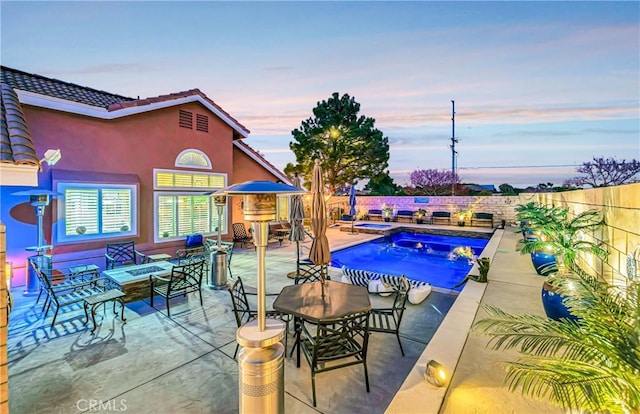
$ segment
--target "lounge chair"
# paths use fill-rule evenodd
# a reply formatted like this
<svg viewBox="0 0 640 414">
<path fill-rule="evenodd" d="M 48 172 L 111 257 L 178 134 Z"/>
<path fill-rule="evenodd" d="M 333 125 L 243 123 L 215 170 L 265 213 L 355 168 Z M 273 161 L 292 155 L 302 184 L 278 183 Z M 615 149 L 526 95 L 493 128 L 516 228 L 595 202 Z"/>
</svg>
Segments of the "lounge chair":
<svg viewBox="0 0 640 414">
<path fill-rule="evenodd" d="M 438 224 L 438 223 L 446 221 L 446 224 L 451 224 L 451 213 L 449 212 L 438 211 L 434 211 L 431 216 L 431 224 Z"/>
</svg>

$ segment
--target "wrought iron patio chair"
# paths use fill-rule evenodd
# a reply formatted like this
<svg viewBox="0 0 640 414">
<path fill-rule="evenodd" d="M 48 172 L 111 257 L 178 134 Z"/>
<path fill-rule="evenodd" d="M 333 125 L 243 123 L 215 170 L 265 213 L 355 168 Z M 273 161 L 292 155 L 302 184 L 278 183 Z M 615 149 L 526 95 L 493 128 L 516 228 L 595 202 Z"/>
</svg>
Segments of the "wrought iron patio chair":
<svg viewBox="0 0 640 414">
<path fill-rule="evenodd" d="M 201 307 L 203 303 L 201 288 L 202 281 L 205 271 L 205 260 L 199 257 L 185 258 L 181 264 L 172 268 L 172 272 L 168 278 L 155 275 L 149 275 L 150 291 L 150 305 L 154 307 L 154 295 L 164 296 L 167 310 L 167 316 L 170 316 L 170 299 L 180 296 L 185 296 L 189 293 L 197 292 L 199 295 Z"/>
<path fill-rule="evenodd" d="M 400 326 L 405 309 L 408 296 L 408 292 L 410 285 L 404 275 L 401 279 L 401 286 L 396 292 L 393 304 L 391 308 L 375 308 L 370 311 L 369 328 L 369 332 L 375 332 L 395 334 L 399 344 L 402 356 L 405 356 L 399 333 Z"/>
<path fill-rule="evenodd" d="M 257 310 L 251 309 L 242 280 L 239 276 L 234 283 L 229 289 L 234 314 L 238 328 L 250 321 L 257 318 Z M 273 310 L 266 311 L 266 316 L 272 318 L 281 320 L 286 323 L 285 342 L 285 352 L 286 352 L 289 323 L 291 320 L 291 315 Z M 235 359 L 240 345 L 237 343 L 233 358 Z"/>
<path fill-rule="evenodd" d="M 46 307 L 44 317 L 46 318 L 51 307 L 55 308 L 53 318 L 51 324 L 53 328 L 60 308 L 81 302 L 87 297 L 104 292 L 104 279 L 96 278 L 86 281 L 79 280 L 72 283 L 67 283 L 53 284 L 48 275 L 43 272 L 34 262 L 30 262 L 39 282 L 44 288 L 46 295 L 45 303 Z"/>
<path fill-rule="evenodd" d="M 133 241 L 126 241 L 122 242 L 110 242 L 106 243 L 106 251 L 105 255 L 106 261 L 106 270 L 112 269 L 116 266 L 132 264 L 141 264 L 145 262 L 146 256 L 135 249 L 135 245 Z"/>
<path fill-rule="evenodd" d="M 313 403 L 314 408 L 316 404 L 315 375 L 324 372 L 357 364 L 362 364 L 364 368 L 366 391 L 370 391 L 367 366 L 366 360 L 369 336 L 368 325 L 369 316 L 368 312 L 363 312 L 336 319 L 321 320 L 312 327 L 316 329 L 310 329 L 306 324 L 302 324 L 300 343 L 301 350 L 310 366 L 311 370 Z"/>
<path fill-rule="evenodd" d="M 302 261 L 298 263 L 295 280 L 295 284 L 319 281 L 326 280 L 330 280 L 330 276 L 328 274 L 328 269 L 327 265 L 317 265 L 310 261 Z"/>
<path fill-rule="evenodd" d="M 232 227 L 234 236 L 233 242 L 235 247 L 235 243 L 240 243 L 242 248 L 248 243 L 253 243 L 253 239 L 249 232 L 246 229 L 244 223 L 233 223 Z"/>
</svg>

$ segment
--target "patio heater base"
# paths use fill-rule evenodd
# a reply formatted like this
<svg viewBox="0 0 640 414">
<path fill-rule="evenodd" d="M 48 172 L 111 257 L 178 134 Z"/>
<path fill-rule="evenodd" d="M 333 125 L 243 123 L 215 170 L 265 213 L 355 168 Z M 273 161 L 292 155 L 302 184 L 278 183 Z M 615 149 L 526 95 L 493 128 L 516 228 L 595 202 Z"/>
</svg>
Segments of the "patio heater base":
<svg viewBox="0 0 640 414">
<path fill-rule="evenodd" d="M 258 321 L 254 320 L 237 329 L 237 343 L 244 347 L 238 356 L 239 382 L 239 413 L 284 413 L 284 362 L 285 348 L 281 341 L 285 334 L 285 323 L 279 320 L 271 319 L 265 319 L 266 328 L 263 332 L 259 330 Z"/>
</svg>

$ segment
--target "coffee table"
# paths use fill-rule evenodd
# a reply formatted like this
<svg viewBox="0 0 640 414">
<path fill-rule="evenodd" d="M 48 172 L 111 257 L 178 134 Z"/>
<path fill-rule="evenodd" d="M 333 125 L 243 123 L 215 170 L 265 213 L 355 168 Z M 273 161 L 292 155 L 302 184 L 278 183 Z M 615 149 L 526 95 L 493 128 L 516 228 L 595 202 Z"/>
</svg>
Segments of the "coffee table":
<svg viewBox="0 0 640 414">
<path fill-rule="evenodd" d="M 167 261 L 157 261 L 155 262 L 136 265 L 122 266 L 112 269 L 103 271 L 101 275 L 107 279 L 109 289 L 117 289 L 121 291 L 125 294 L 124 298 L 126 302 L 130 302 L 149 297 L 150 288 L 149 283 L 149 279 L 150 275 L 166 276 L 170 275 L 174 264 Z"/>
</svg>

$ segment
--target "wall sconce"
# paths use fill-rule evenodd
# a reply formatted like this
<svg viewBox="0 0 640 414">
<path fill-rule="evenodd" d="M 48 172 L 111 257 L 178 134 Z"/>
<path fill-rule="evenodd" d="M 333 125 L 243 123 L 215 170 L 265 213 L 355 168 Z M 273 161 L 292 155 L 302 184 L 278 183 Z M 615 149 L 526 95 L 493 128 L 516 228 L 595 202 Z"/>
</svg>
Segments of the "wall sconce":
<svg viewBox="0 0 640 414">
<path fill-rule="evenodd" d="M 43 162 L 47 162 L 48 165 L 51 166 L 55 165 L 58 161 L 60 161 L 62 157 L 60 149 L 49 149 L 44 153 L 44 157 L 40 160 L 41 164 Z"/>
<path fill-rule="evenodd" d="M 431 384 L 437 387 L 441 387 L 446 385 L 449 376 L 444 366 L 434 360 L 430 360 L 427 364 L 425 371 L 425 379 Z"/>
</svg>

